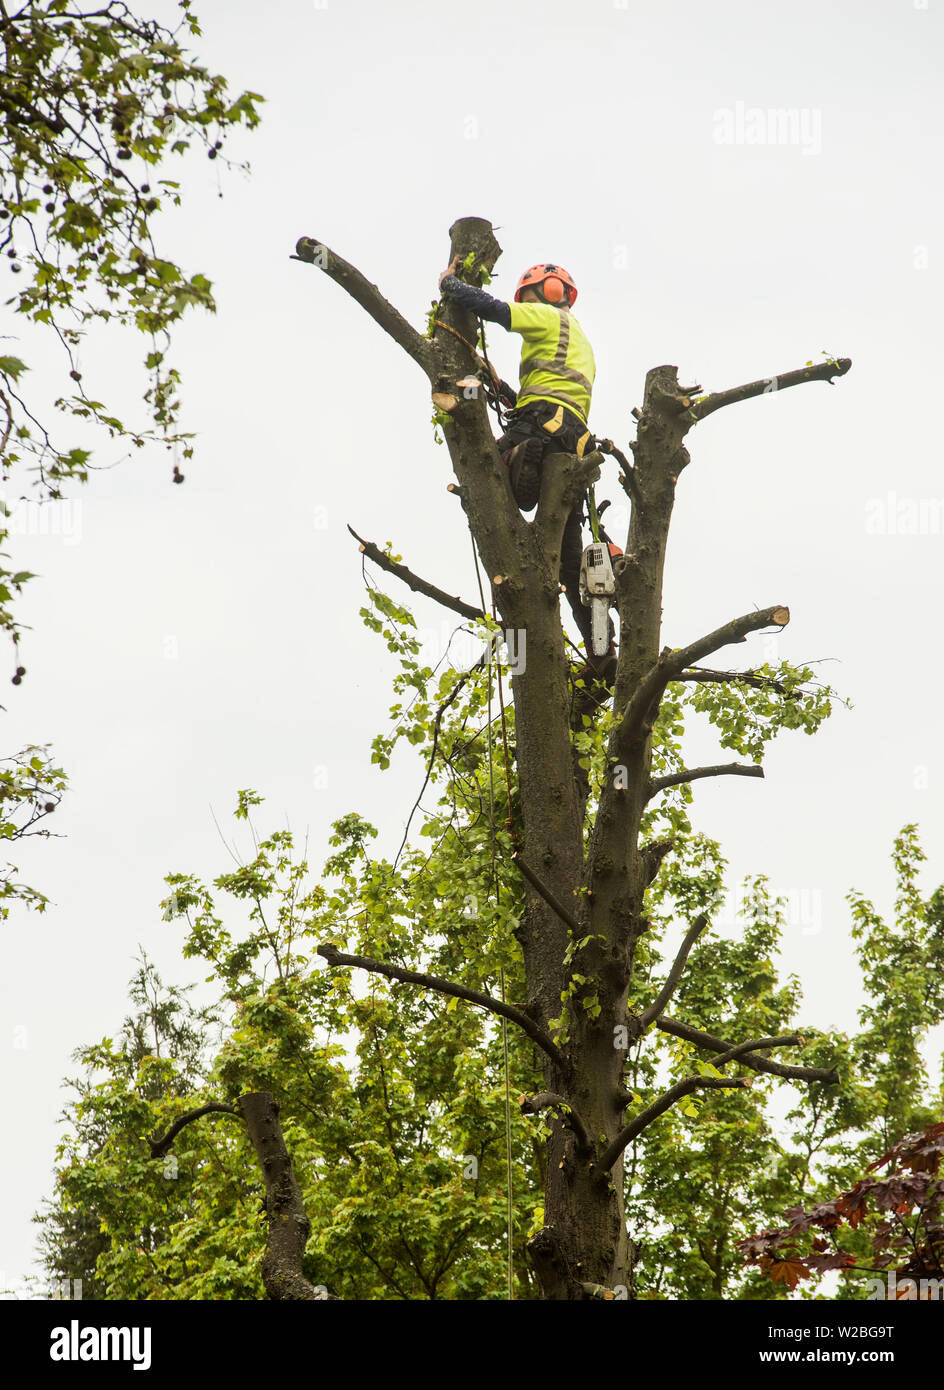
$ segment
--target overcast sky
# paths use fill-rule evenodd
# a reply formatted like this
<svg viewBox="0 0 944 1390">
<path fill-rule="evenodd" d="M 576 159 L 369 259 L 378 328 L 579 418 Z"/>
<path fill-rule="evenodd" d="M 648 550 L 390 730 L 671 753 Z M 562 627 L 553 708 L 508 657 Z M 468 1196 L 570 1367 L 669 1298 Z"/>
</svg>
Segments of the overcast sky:
<svg viewBox="0 0 944 1390">
<path fill-rule="evenodd" d="M 184 208 L 162 220 L 166 252 L 213 279 L 219 313 L 195 315 L 177 337 L 186 426 L 199 436 L 183 487 L 171 484 L 171 460 L 102 444 L 96 461 L 112 465 L 45 518 L 20 506 L 10 547 L 16 566 L 38 572 L 19 604 L 27 678 L 7 693 L 3 752 L 49 741 L 71 784 L 54 822 L 63 838 L 17 846 L 20 875 L 54 900 L 43 918 L 15 909 L 5 926 L 1 1016 L 4 1095 L 17 1137 L 7 1149 L 0 1269 L 7 1282 L 27 1271 L 35 1235 L 29 1218 L 48 1191 L 69 1052 L 119 1028 L 139 943 L 171 982 L 201 978 L 158 909 L 170 870 L 213 878 L 230 864 L 213 819 L 230 835 L 237 788 L 252 787 L 267 798 L 256 824 L 306 832 L 317 871 L 331 821 L 355 809 L 381 828 L 378 851 L 394 854 L 423 772 L 407 749 L 384 775 L 371 766 L 369 746 L 391 703 L 392 657 L 360 623 L 360 558 L 345 526 L 398 551 L 410 566 L 450 592 L 476 598 L 471 551 L 445 448 L 433 443 L 427 379 L 336 285 L 289 257 L 299 234 L 314 236 L 360 267 L 415 325 L 422 326 L 459 215 L 488 217 L 504 249 L 492 290 L 509 299 L 522 269 L 545 258 L 564 264 L 580 286 L 576 313 L 598 361 L 591 427 L 626 446 L 648 368 L 666 362 L 710 391 L 790 370 L 827 353 L 854 359 L 846 379 L 768 395 L 718 413 L 692 431 L 669 544 L 663 639 L 678 646 L 753 608 L 788 603 L 793 619 L 772 648 L 763 636 L 722 656 L 732 664 L 811 659 L 850 701 L 815 738 L 784 734 L 766 758 L 767 780 L 722 779 L 696 787 L 695 818 L 729 856 L 732 881 L 762 871 L 791 904 L 783 963 L 804 981 L 803 1023 L 852 1027 L 860 1000 L 844 895 L 855 886 L 891 908 L 891 842 L 903 824 L 917 822 L 929 857 L 921 883 L 928 892 L 944 879 L 939 595 L 944 554 L 944 482 L 935 406 L 941 383 L 941 74 L 944 0 L 797 0 L 788 7 L 738 0 L 536 0 L 532 3 L 351 0 L 200 0 L 205 63 L 266 97 L 262 126 L 229 146 L 253 165 L 249 179 L 195 158 L 185 172 Z M 112 332 L 90 338 L 82 359 L 88 390 L 133 400 L 135 344 Z M 437 658 L 454 623 L 404 590 Z M 492 328 L 490 355 L 515 381 L 520 340 Z M 623 499 L 610 461 L 596 496 Z M 715 741 L 698 734 L 692 759 L 717 762 Z M 165 18 L 174 5 L 140 0 L 140 10 Z M 40 378 L 43 349 L 22 344 Z"/>
</svg>

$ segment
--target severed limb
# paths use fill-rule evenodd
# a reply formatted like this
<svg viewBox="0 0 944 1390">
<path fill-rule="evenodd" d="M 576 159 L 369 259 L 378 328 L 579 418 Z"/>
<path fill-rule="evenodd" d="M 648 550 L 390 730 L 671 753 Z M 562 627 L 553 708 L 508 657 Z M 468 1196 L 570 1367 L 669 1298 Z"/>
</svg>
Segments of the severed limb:
<svg viewBox="0 0 944 1390">
<path fill-rule="evenodd" d="M 419 333 L 360 271 L 314 238 L 301 236 L 296 245 L 294 259 L 317 265 L 327 276 L 342 287 L 371 317 L 390 336 L 429 374 L 434 369 L 435 353 L 430 341 Z"/>
<path fill-rule="evenodd" d="M 730 775 L 758 778 L 765 778 L 764 770 L 760 765 L 731 763 L 726 765 L 717 765 L 683 771 L 651 779 L 648 785 L 647 801 L 661 791 L 674 786 L 706 778 Z"/>
<path fill-rule="evenodd" d="M 699 1077 L 687 1077 L 677 1083 L 638 1114 L 613 1140 L 600 1157 L 598 1166 L 601 1172 L 608 1172 L 628 1144 L 679 1100 L 698 1089 L 737 1089 L 751 1087 L 752 1081 L 749 1077 L 727 1078 Z"/>
<path fill-rule="evenodd" d="M 709 394 L 691 405 L 689 415 L 696 422 L 725 406 L 764 394 L 772 394 L 793 386 L 816 380 L 824 380 L 832 384 L 833 377 L 845 375 L 851 369 L 851 359 L 842 358 L 835 360 L 831 359 L 777 376 L 767 378 L 723 391 Z"/>
<path fill-rule="evenodd" d="M 775 1062 L 752 1052 L 742 1052 L 739 1057 L 740 1063 L 754 1070 L 767 1073 L 787 1079 L 809 1082 L 821 1082 L 832 1085 L 838 1084 L 840 1078 L 836 1069 L 811 1068 Z M 715 1053 L 732 1054 L 736 1049 L 728 1042 L 683 1023 L 662 1015 L 656 1021 L 656 1026 L 660 1031 L 683 1039 Z"/>
<path fill-rule="evenodd" d="M 316 950 L 331 966 L 346 966 L 360 968 L 393 979 L 431 989 L 478 1005 L 517 1024 L 554 1062 L 563 1073 L 570 1074 L 570 1065 L 551 1037 L 525 1012 L 490 995 L 438 977 L 367 958 L 340 953 L 331 943 L 321 943 Z"/>
<path fill-rule="evenodd" d="M 347 528 L 350 533 L 359 543 L 360 552 L 383 569 L 401 580 L 413 591 L 424 594 L 444 606 L 469 619 L 480 619 L 485 616 L 482 610 L 466 603 L 458 597 L 451 596 L 413 573 L 408 567 L 394 561 L 373 543 L 364 539 L 348 524 Z"/>
</svg>

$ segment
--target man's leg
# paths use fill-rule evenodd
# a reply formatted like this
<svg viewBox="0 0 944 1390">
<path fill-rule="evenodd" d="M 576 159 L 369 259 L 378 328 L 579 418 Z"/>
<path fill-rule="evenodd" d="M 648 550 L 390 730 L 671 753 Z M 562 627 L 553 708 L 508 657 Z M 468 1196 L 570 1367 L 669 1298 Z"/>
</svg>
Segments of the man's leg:
<svg viewBox="0 0 944 1390">
<path fill-rule="evenodd" d="M 583 505 L 581 500 L 572 509 L 565 524 L 561 548 L 560 580 L 566 587 L 566 596 L 578 628 L 581 633 L 588 657 L 592 656 L 592 626 L 589 608 L 581 602 L 579 590 L 579 578 L 583 549 L 581 521 Z"/>
<path fill-rule="evenodd" d="M 520 509 L 525 512 L 531 511 L 537 505 L 540 493 L 541 463 L 545 445 L 538 432 L 538 427 L 523 414 L 520 419 L 512 422 L 509 429 L 497 442 L 497 446 L 508 468 L 513 495 Z"/>
<path fill-rule="evenodd" d="M 529 512 L 537 506 L 540 497 L 541 465 L 544 445 L 540 439 L 530 438 L 516 444 L 504 458 L 509 468 L 512 491 L 519 508 L 524 512 Z"/>
</svg>

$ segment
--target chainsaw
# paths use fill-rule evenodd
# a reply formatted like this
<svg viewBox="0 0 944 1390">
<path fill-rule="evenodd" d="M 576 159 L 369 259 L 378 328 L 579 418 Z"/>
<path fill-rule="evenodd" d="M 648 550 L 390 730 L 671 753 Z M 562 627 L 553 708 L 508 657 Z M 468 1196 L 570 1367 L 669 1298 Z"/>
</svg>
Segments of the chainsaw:
<svg viewBox="0 0 944 1390">
<path fill-rule="evenodd" d="M 595 656 L 603 656 L 608 652 L 610 644 L 609 621 L 609 610 L 616 592 L 616 583 L 611 561 L 609 545 L 601 541 L 596 541 L 585 549 L 582 556 L 579 581 L 581 602 L 591 610 L 592 651 Z"/>
</svg>

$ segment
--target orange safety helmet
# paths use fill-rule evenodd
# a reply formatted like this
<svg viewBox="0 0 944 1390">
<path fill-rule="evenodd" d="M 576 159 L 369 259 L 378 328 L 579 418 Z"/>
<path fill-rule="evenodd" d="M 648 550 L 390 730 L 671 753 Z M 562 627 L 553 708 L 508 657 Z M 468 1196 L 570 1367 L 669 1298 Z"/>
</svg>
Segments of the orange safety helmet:
<svg viewBox="0 0 944 1390">
<path fill-rule="evenodd" d="M 577 287 L 568 272 L 561 267 L 550 263 L 533 265 L 520 277 L 514 298 L 515 302 L 521 302 L 521 292 L 527 288 L 537 288 L 547 302 L 556 304 L 566 297 L 569 308 L 573 305 L 577 297 Z"/>
</svg>

